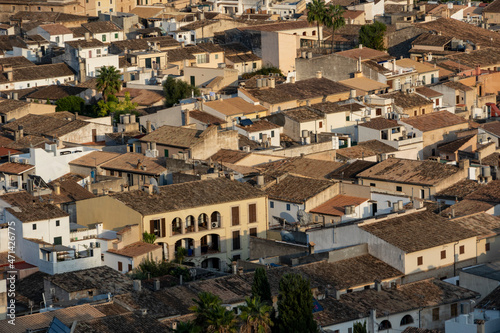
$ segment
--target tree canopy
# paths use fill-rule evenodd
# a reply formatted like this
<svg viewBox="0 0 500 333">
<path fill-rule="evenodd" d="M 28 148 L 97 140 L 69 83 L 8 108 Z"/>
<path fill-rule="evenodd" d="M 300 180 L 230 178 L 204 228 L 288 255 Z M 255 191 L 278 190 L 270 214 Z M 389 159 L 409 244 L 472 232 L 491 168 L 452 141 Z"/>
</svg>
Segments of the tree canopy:
<svg viewBox="0 0 500 333">
<path fill-rule="evenodd" d="M 97 89 L 102 93 L 104 101 L 107 101 L 109 95 L 113 95 L 120 91 L 122 84 L 121 75 L 118 69 L 113 66 L 103 66 L 97 70 Z"/>
<path fill-rule="evenodd" d="M 335 31 L 344 26 L 345 24 L 345 20 L 343 16 L 345 10 L 340 5 L 336 5 L 330 4 L 326 9 L 325 13 L 324 22 L 325 27 L 332 29 L 332 42 L 331 47 L 333 53 L 334 50 L 334 37 Z"/>
<path fill-rule="evenodd" d="M 359 43 L 367 47 L 381 51 L 385 50 L 384 43 L 384 35 L 387 28 L 385 24 L 381 22 L 375 21 L 373 24 L 365 25 L 361 27 L 359 34 Z"/>
<path fill-rule="evenodd" d="M 254 277 L 252 285 L 252 297 L 259 297 L 261 301 L 265 302 L 272 303 L 272 299 L 271 290 L 266 271 L 264 268 L 257 268 L 254 274 Z"/>
<path fill-rule="evenodd" d="M 83 111 L 85 106 L 85 102 L 81 97 L 75 96 L 66 96 L 56 101 L 56 111 L 68 111 L 73 113 L 77 112 L 81 112 Z"/>
<path fill-rule="evenodd" d="M 166 81 L 163 83 L 163 87 L 165 98 L 165 106 L 169 107 L 174 105 L 183 99 L 189 97 L 193 94 L 196 96 L 200 95 L 200 91 L 197 87 L 190 85 L 186 82 L 179 79 L 176 79 L 172 77 L 168 77 Z"/>
<path fill-rule="evenodd" d="M 298 274 L 284 274 L 279 283 L 278 308 L 278 314 L 277 323 L 279 332 L 296 333 L 318 333 L 318 327 L 313 317 L 313 298 L 310 286 L 310 282 Z"/>
<path fill-rule="evenodd" d="M 317 26 L 318 46 L 320 45 L 320 39 L 319 26 L 325 22 L 326 10 L 326 6 L 324 1 L 322 0 L 312 0 L 311 2 L 307 4 L 306 9 L 307 7 L 307 22 L 312 23 L 316 22 Z"/>
</svg>

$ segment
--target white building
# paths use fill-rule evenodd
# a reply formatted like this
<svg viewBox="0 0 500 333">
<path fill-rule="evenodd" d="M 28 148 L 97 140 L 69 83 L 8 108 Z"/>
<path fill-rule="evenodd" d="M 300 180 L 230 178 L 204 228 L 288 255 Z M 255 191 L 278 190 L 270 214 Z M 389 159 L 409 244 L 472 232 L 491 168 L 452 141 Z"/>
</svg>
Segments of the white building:
<svg viewBox="0 0 500 333">
<path fill-rule="evenodd" d="M 243 119 L 240 124 L 236 126 L 237 131 L 241 134 L 249 138 L 253 141 L 259 142 L 266 147 L 280 147 L 280 135 L 284 129 L 282 127 L 270 122 L 266 120 L 262 120 L 253 122 L 248 119 Z"/>
<path fill-rule="evenodd" d="M 79 39 L 83 39 L 83 37 L 75 37 L 72 31 L 68 28 L 61 24 L 45 24 L 37 27 L 29 31 L 28 30 L 28 35 L 39 35 L 59 47 L 64 47 L 66 42 L 75 40 Z"/>
</svg>

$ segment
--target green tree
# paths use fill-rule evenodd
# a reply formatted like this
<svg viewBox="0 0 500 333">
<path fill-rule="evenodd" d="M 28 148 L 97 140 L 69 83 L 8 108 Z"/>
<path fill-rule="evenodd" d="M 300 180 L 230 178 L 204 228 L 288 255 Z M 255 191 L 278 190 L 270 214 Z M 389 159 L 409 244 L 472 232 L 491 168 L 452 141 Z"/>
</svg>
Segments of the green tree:
<svg viewBox="0 0 500 333">
<path fill-rule="evenodd" d="M 119 121 L 120 117 L 120 114 L 131 113 L 135 113 L 133 114 L 140 115 L 135 110 L 139 104 L 131 102 L 130 93 L 126 91 L 124 101 L 120 101 L 117 97 L 113 95 L 109 95 L 107 101 L 101 99 L 98 103 L 99 110 L 98 112 L 98 116 L 102 117 L 107 115 L 114 112 L 115 117 L 115 121 Z"/>
<path fill-rule="evenodd" d="M 141 262 L 135 270 L 131 274 L 134 279 L 138 279 L 142 280 L 150 278 L 155 277 L 170 275 L 177 277 L 183 276 L 184 281 L 191 281 L 191 276 L 188 269 L 185 267 L 181 266 L 165 261 L 155 261 L 150 258 L 148 258 Z M 172 284 L 175 285 L 175 283 Z"/>
<path fill-rule="evenodd" d="M 113 66 L 103 66 L 97 70 L 97 89 L 102 93 L 104 101 L 107 101 L 109 96 L 115 94 L 120 91 L 122 84 L 121 75 L 118 69 Z"/>
<path fill-rule="evenodd" d="M 200 92 L 198 88 L 192 85 L 190 85 L 186 82 L 179 79 L 176 79 L 172 77 L 167 77 L 167 80 L 163 83 L 163 87 L 165 98 L 165 106 L 170 107 L 177 103 L 182 99 L 189 97 L 193 94 L 196 96 L 200 95 Z"/>
<path fill-rule="evenodd" d="M 175 262 L 179 263 L 177 264 L 182 264 L 182 263 L 187 255 L 188 252 L 186 248 L 182 247 L 178 247 L 175 254 Z"/>
<path fill-rule="evenodd" d="M 252 286 L 252 297 L 254 298 L 259 297 L 261 301 L 266 302 L 269 304 L 272 304 L 272 297 L 270 285 L 268 279 L 266 270 L 263 268 L 257 268 L 255 271 Z"/>
<path fill-rule="evenodd" d="M 219 297 L 209 292 L 202 292 L 198 294 L 198 299 L 192 299 L 196 304 L 189 309 L 197 315 L 194 321 L 196 326 L 200 327 L 204 332 L 207 331 L 209 324 L 208 320 L 212 317 L 215 310 L 219 307 L 221 307 L 222 301 Z"/>
<path fill-rule="evenodd" d="M 176 333 L 201 333 L 201 328 L 195 325 L 195 323 L 191 321 L 186 321 L 188 322 L 180 322 L 177 324 L 177 328 L 173 331 Z"/>
<path fill-rule="evenodd" d="M 384 45 L 384 35 L 387 28 L 385 24 L 381 22 L 375 21 L 373 24 L 365 25 L 361 27 L 359 34 L 359 43 L 367 47 L 378 50 L 385 50 Z"/>
<path fill-rule="evenodd" d="M 345 20 L 343 16 L 345 10 L 339 5 L 334 5 L 330 4 L 327 8 L 325 18 L 324 25 L 328 28 L 332 29 L 332 42 L 331 47 L 332 53 L 334 50 L 334 37 L 335 31 L 339 29 L 345 25 Z"/>
<path fill-rule="evenodd" d="M 80 97 L 76 96 L 66 96 L 56 101 L 56 111 L 68 111 L 73 113 L 77 112 L 81 112 L 84 108 L 85 101 Z"/>
<path fill-rule="evenodd" d="M 207 332 L 220 333 L 235 333 L 237 330 L 237 320 L 234 312 L 226 310 L 227 309 L 219 305 L 211 310 L 207 323 L 209 324 Z"/>
<path fill-rule="evenodd" d="M 317 26 L 318 46 L 319 48 L 320 44 L 320 37 L 319 28 L 320 24 L 324 23 L 325 20 L 326 10 L 325 2 L 322 0 L 312 0 L 312 2 L 308 3 L 306 7 L 307 9 L 307 22 L 312 23 L 316 22 Z"/>
<path fill-rule="evenodd" d="M 154 233 L 148 233 L 146 230 L 143 234 L 143 241 L 146 243 L 154 244 L 155 242 L 157 237 L 156 236 Z"/>
<path fill-rule="evenodd" d="M 279 283 L 278 308 L 278 314 L 277 323 L 279 332 L 296 333 L 314 333 L 318 332 L 318 327 L 313 317 L 313 298 L 310 286 L 310 282 L 298 274 L 284 274 Z"/>
<path fill-rule="evenodd" d="M 356 333 L 367 333 L 366 321 L 362 323 L 360 322 L 358 322 L 354 323 L 353 328 L 353 332 Z"/>
<path fill-rule="evenodd" d="M 273 323 L 271 319 L 271 311 L 272 307 L 262 302 L 258 296 L 256 297 L 246 298 L 246 304 L 240 307 L 241 313 L 239 318 L 243 321 L 243 325 L 239 333 L 267 333 L 271 331 L 271 326 L 273 326 Z"/>
</svg>

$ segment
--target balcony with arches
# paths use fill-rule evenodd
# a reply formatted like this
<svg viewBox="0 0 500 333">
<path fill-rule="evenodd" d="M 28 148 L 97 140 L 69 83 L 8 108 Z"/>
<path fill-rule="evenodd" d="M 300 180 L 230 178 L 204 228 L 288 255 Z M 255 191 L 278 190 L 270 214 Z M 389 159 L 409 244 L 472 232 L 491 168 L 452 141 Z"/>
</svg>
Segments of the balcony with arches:
<svg viewBox="0 0 500 333">
<path fill-rule="evenodd" d="M 213 211 L 210 215 L 203 213 L 196 217 L 192 215 L 187 216 L 186 218 L 176 217 L 171 221 L 171 236 L 193 233 L 209 231 L 213 229 L 217 229 L 222 227 L 222 219 L 221 214 L 217 211 Z"/>
</svg>

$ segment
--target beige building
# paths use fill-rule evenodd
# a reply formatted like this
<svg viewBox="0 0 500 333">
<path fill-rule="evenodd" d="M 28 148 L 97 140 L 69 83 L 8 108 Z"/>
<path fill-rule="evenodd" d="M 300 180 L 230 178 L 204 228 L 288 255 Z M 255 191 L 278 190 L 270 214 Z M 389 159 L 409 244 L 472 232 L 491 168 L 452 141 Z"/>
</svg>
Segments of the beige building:
<svg viewBox="0 0 500 333">
<path fill-rule="evenodd" d="M 458 116 L 447 111 L 440 111 L 403 119 L 399 121 L 402 125 L 404 125 L 409 136 L 423 137 L 423 158 L 425 159 L 431 156 L 436 156 L 437 150 L 437 145 L 443 143 L 451 141 L 454 137 L 454 133 L 458 131 L 468 129 L 469 125 L 467 121 L 462 117 Z"/>
<path fill-rule="evenodd" d="M 468 173 L 468 160 L 462 161 L 459 166 L 448 165 L 428 160 L 424 161 L 389 158 L 358 174 L 359 184 L 390 191 L 401 192 L 409 196 L 424 199 L 430 199 L 438 192 L 450 186 L 467 177 Z"/>
<path fill-rule="evenodd" d="M 116 229 L 126 225 L 139 224 L 142 232 L 146 231 L 157 235 L 156 243 L 163 246 L 164 257 L 169 260 L 173 260 L 177 249 L 182 246 L 188 251 L 185 261 L 193 263 L 195 266 L 223 270 L 227 269 L 227 259 L 244 259 L 249 257 L 249 236 L 265 237 L 267 227 L 267 198 L 263 192 L 246 184 L 224 178 L 198 181 L 171 185 L 160 187 L 158 192 L 151 190 L 151 192 L 141 190 L 117 193 L 112 195 L 77 202 L 79 224 L 90 226 L 102 221 L 105 230 Z"/>
</svg>

